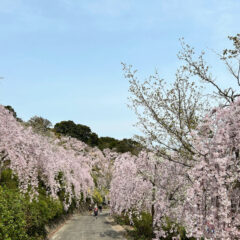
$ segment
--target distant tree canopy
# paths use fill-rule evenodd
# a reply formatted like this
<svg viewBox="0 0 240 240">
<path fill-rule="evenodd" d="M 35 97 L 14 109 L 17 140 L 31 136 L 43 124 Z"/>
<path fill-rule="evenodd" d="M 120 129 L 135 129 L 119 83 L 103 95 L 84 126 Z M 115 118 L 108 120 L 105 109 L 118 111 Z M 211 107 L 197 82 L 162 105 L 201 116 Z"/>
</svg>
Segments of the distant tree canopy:
<svg viewBox="0 0 240 240">
<path fill-rule="evenodd" d="M 114 149 L 118 152 L 122 153 L 126 152 L 130 152 L 134 154 L 137 154 L 142 148 L 142 146 L 137 142 L 131 139 L 128 139 L 118 140 L 114 138 L 108 137 L 103 137 L 99 138 L 99 143 L 98 147 L 102 150 L 106 148 L 113 149 Z"/>
<path fill-rule="evenodd" d="M 101 150 L 106 149 L 104 148 L 108 148 L 111 149 L 116 148 L 117 144 L 118 144 L 118 140 L 114 138 L 110 137 L 100 137 L 99 140 L 99 145 L 98 145 Z"/>
<path fill-rule="evenodd" d="M 122 153 L 127 152 L 131 152 L 131 153 L 136 155 L 137 154 L 143 149 L 143 146 L 139 143 L 131 139 L 124 139 L 117 142 L 119 142 L 119 143 L 117 147 L 117 151 Z"/>
<path fill-rule="evenodd" d="M 6 108 L 5 109 L 9 110 L 9 113 L 10 111 L 13 115 L 15 119 L 17 117 L 17 113 L 15 111 L 12 106 L 8 105 L 4 107 Z"/>
<path fill-rule="evenodd" d="M 71 120 L 67 121 L 61 121 L 60 123 L 56 123 L 54 127 L 54 132 L 73 137 L 86 143 L 92 146 L 97 146 L 98 144 L 98 135 L 95 133 L 91 131 L 90 127 L 80 124 L 76 124 L 72 121 Z"/>
<path fill-rule="evenodd" d="M 22 122 L 22 119 L 17 117 L 17 114 L 13 107 L 9 105 L 5 106 L 4 105 L 5 109 L 6 109 L 13 114 L 13 117 L 17 119 L 15 120 Z"/>
<path fill-rule="evenodd" d="M 49 120 L 38 116 L 35 116 L 31 118 L 27 123 L 27 125 L 33 126 L 32 127 L 33 129 L 39 133 L 44 133 L 42 134 L 49 132 L 47 131 L 51 128 L 52 124 Z"/>
<path fill-rule="evenodd" d="M 130 139 L 117 140 L 117 139 L 110 137 L 101 137 L 99 138 L 97 134 L 91 131 L 91 128 L 87 126 L 81 124 L 77 124 L 70 120 L 68 121 L 62 121 L 58 123 L 55 124 L 54 129 L 55 132 L 58 133 L 76 138 L 80 140 L 93 147 L 96 146 L 100 148 L 102 150 L 107 148 L 112 149 L 113 149 L 118 152 L 124 153 L 125 152 L 130 152 L 134 154 L 136 154 L 142 149 L 141 145 L 137 142 Z"/>
</svg>

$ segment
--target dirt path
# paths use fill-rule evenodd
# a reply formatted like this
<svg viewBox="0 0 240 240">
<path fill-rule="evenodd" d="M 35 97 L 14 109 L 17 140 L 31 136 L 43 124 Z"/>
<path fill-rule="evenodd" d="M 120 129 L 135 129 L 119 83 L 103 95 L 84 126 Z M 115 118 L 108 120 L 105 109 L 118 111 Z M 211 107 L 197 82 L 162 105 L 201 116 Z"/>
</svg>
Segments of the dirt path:
<svg viewBox="0 0 240 240">
<path fill-rule="evenodd" d="M 88 215 L 85 216 L 81 215 L 75 215 L 60 229 L 49 239 L 52 240 L 102 240 L 100 239 L 106 240 L 110 240 L 117 239 L 122 240 L 126 239 L 123 236 L 124 231 L 122 227 L 118 225 L 117 226 L 109 216 L 108 211 L 104 211 L 103 213 L 99 215 L 97 219 L 95 217 Z"/>
</svg>

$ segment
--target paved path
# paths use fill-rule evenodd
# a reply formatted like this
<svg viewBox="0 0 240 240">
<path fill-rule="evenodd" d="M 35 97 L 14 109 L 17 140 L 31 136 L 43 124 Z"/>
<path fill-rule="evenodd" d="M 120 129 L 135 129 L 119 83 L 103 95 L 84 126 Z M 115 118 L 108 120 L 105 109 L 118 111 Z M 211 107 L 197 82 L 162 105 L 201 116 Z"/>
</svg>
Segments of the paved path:
<svg viewBox="0 0 240 240">
<path fill-rule="evenodd" d="M 124 240 L 123 233 L 123 228 L 120 226 L 115 224 L 109 216 L 108 211 L 104 211 L 103 213 L 99 215 L 97 219 L 95 217 L 88 215 L 85 216 L 81 215 L 74 215 L 71 219 L 67 221 L 68 222 L 49 239 L 51 240 L 107 240 L 114 240 L 112 239 Z"/>
</svg>

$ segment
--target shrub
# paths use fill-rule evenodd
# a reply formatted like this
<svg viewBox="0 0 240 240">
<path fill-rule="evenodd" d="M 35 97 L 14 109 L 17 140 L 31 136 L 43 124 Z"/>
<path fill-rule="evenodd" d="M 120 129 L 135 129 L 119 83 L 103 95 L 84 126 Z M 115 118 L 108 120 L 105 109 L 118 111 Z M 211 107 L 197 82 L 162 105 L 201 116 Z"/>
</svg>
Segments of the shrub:
<svg viewBox="0 0 240 240">
<path fill-rule="evenodd" d="M 137 235 L 143 239 L 152 239 L 152 218 L 151 214 L 146 212 L 142 212 L 139 216 L 134 216 L 133 219 L 134 227 Z"/>
<path fill-rule="evenodd" d="M 32 239 L 27 233 L 26 228 L 27 230 L 27 225 L 25 213 L 24 208 L 24 200 L 20 193 L 18 191 L 10 190 L 3 188 L 0 185 L 0 239 L 9 240 L 28 240 Z"/>
<path fill-rule="evenodd" d="M 114 218 L 115 222 L 116 222 L 121 225 L 131 225 L 130 220 L 128 216 L 129 215 L 121 214 L 123 215 L 118 216 L 120 215 L 115 215 Z"/>
<path fill-rule="evenodd" d="M 166 238 L 161 238 L 167 240 L 172 240 L 174 236 L 175 237 L 180 236 L 180 239 L 183 240 L 195 240 L 195 238 L 188 238 L 186 235 L 186 231 L 184 227 L 177 223 L 173 220 L 168 217 L 165 217 L 165 223 L 162 227 L 162 228 L 166 233 Z"/>
<path fill-rule="evenodd" d="M 0 179 L 0 239 L 9 240 L 35 240 L 44 239 L 47 233 L 45 227 L 46 225 L 51 223 L 57 220 L 62 217 L 65 213 L 62 202 L 58 199 L 54 199 L 46 193 L 46 189 L 44 185 L 39 186 L 39 194 L 37 199 L 31 200 L 28 194 L 23 194 L 19 191 L 18 186 L 18 182 L 17 177 L 13 175 L 11 169 L 5 169 L 1 172 Z"/>
<path fill-rule="evenodd" d="M 55 200 L 48 196 L 40 195 L 39 196 L 38 200 L 30 201 L 29 197 L 24 195 L 20 193 L 18 189 L 9 189 L 5 187 L 0 187 L 0 239 L 9 240 L 30 240 L 43 239 L 47 233 L 45 227 L 48 224 L 55 221 L 62 216 L 66 212 L 64 212 L 62 203 L 58 200 Z"/>
<path fill-rule="evenodd" d="M 130 238 L 128 239 L 135 240 L 151 240 L 152 238 L 152 218 L 151 214 L 146 212 L 141 212 L 138 216 L 134 215 L 132 216 L 132 220 L 131 222 L 128 216 L 124 214 L 120 215 L 114 216 L 115 221 L 119 224 L 122 225 L 133 225 L 134 229 L 135 230 L 128 230 L 128 235 Z M 162 240 L 172 240 L 174 236 L 175 237 L 180 236 L 180 240 L 195 240 L 195 238 L 187 238 L 185 228 L 179 224 L 178 224 L 169 218 L 165 216 L 165 223 L 162 227 L 162 228 L 166 233 L 166 237 L 164 238 L 159 238 Z"/>
<path fill-rule="evenodd" d="M 103 199 L 100 193 L 97 188 L 95 188 L 93 194 L 92 198 L 93 196 L 93 201 L 98 204 L 101 204 L 103 201 Z"/>
<path fill-rule="evenodd" d="M 125 214 L 114 216 L 115 221 L 119 224 L 122 225 L 132 225 L 133 223 L 134 230 L 128 230 L 128 234 L 131 239 L 142 240 L 151 240 L 152 238 L 152 217 L 150 213 L 143 212 L 138 216 L 132 216 L 132 220 L 130 220 L 127 214 Z"/>
<path fill-rule="evenodd" d="M 55 200 L 48 196 L 41 195 L 40 194 L 38 199 L 31 202 L 30 203 L 29 198 L 26 202 L 26 206 L 25 213 L 27 221 L 27 233 L 31 236 L 37 237 L 38 236 L 43 236 L 45 237 L 47 233 L 45 227 L 48 224 L 52 222 L 62 216 L 64 212 L 63 207 L 63 206 L 59 200 Z"/>
</svg>

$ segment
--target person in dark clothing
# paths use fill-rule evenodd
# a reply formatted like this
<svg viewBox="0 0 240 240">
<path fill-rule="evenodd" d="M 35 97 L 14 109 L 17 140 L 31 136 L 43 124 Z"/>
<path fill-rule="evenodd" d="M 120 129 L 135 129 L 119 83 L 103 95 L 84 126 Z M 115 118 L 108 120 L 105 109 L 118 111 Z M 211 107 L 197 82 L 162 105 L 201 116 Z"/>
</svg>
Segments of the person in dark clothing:
<svg viewBox="0 0 240 240">
<path fill-rule="evenodd" d="M 101 214 L 102 212 L 102 205 L 99 205 L 99 210 Z"/>
<path fill-rule="evenodd" d="M 89 205 L 88 210 L 90 213 L 92 211 L 92 207 L 93 206 Z"/>
<path fill-rule="evenodd" d="M 97 220 L 98 213 L 98 209 L 97 205 L 95 205 L 94 210 L 94 215 L 96 218 Z"/>
</svg>

